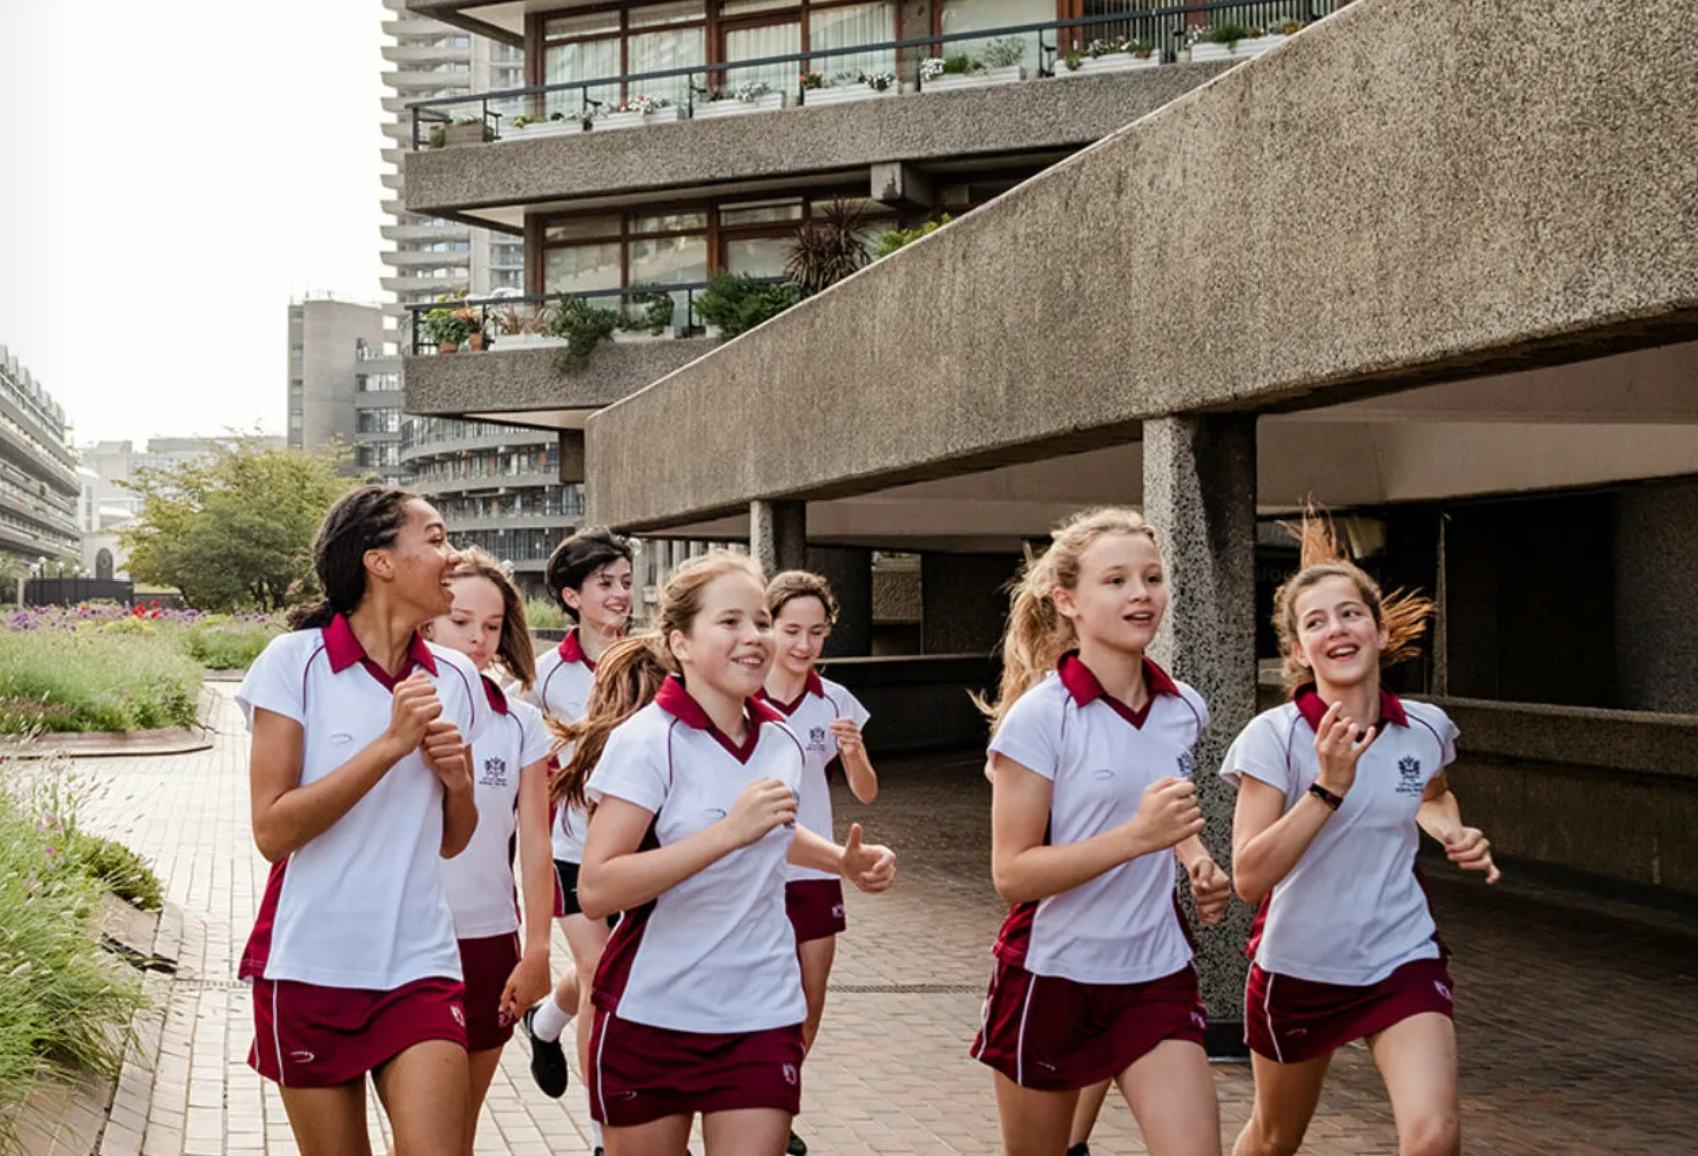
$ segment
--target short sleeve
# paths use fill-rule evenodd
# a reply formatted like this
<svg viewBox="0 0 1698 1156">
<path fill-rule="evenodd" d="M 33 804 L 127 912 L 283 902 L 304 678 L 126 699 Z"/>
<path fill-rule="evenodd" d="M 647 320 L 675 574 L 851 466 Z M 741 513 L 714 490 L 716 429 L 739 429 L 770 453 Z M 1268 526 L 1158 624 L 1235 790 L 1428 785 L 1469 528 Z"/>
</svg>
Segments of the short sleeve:
<svg viewBox="0 0 1698 1156">
<path fill-rule="evenodd" d="M 670 782 L 665 767 L 657 765 L 652 748 L 655 735 L 651 720 L 640 714 L 613 730 L 586 786 L 586 795 L 590 801 L 598 803 L 607 798 L 622 799 L 653 813 L 659 812 L 667 797 Z"/>
<path fill-rule="evenodd" d="M 1424 725 L 1432 732 L 1440 747 L 1441 755 L 1439 766 L 1440 771 L 1452 764 L 1457 758 L 1456 741 L 1459 736 L 1459 728 L 1442 709 L 1423 703 L 1405 703 L 1411 721 Z"/>
<path fill-rule="evenodd" d="M 839 716 L 849 719 L 854 722 L 857 728 L 864 728 L 870 717 L 870 713 L 854 694 L 844 688 L 838 701 Z"/>
<path fill-rule="evenodd" d="M 1044 683 L 1027 691 L 1011 708 L 990 743 L 990 751 L 1012 760 L 1052 781 L 1056 779 L 1059 769 L 1065 706 L 1060 696 L 1050 693 L 1050 684 Z"/>
<path fill-rule="evenodd" d="M 284 634 L 272 640 L 251 665 L 236 695 L 236 701 L 242 710 L 249 732 L 254 728 L 254 710 L 263 709 L 305 724 L 304 681 L 306 660 L 317 651 L 316 639 L 305 639 L 296 634 Z"/>
<path fill-rule="evenodd" d="M 1196 717 L 1199 736 L 1210 724 L 1211 716 L 1205 699 L 1196 689 L 1188 684 L 1181 683 L 1179 687 L 1181 697 L 1191 709 Z"/>
<path fill-rule="evenodd" d="M 547 726 L 542 712 L 530 703 L 522 701 L 512 701 L 511 706 L 520 722 L 523 737 L 520 767 L 528 767 L 550 755 L 554 746 L 554 736 Z"/>
<path fill-rule="evenodd" d="M 464 741 L 475 735 L 483 719 L 491 713 L 481 678 L 470 662 L 457 652 L 433 645 L 432 649 L 437 661 L 436 687 L 444 718 L 458 728 Z"/>
<path fill-rule="evenodd" d="M 1291 730 L 1296 724 L 1296 717 L 1278 710 L 1266 712 L 1254 719 L 1236 738 L 1227 752 L 1220 773 L 1222 778 L 1237 788 L 1245 775 L 1289 794 L 1292 788 L 1292 764 L 1289 755 L 1289 744 L 1292 740 Z"/>
</svg>

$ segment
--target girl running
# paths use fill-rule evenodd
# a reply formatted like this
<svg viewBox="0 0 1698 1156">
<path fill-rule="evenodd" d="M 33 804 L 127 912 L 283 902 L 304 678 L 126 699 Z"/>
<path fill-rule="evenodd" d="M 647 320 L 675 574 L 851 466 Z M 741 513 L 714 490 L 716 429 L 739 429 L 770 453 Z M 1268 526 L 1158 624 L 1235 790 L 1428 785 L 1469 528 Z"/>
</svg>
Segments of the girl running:
<svg viewBox="0 0 1698 1156">
<path fill-rule="evenodd" d="M 1452 1156 L 1460 1151 L 1451 978 L 1414 862 L 1421 829 L 1443 844 L 1453 863 L 1499 878 L 1483 834 L 1463 824 L 1444 769 L 1455 757 L 1456 728 L 1441 709 L 1400 699 L 1381 688 L 1381 666 L 1411 655 L 1433 604 L 1404 594 L 1386 598 L 1366 574 L 1340 554 L 1330 523 L 1309 514 L 1300 528 L 1302 569 L 1277 592 L 1275 618 L 1292 702 L 1256 717 L 1235 741 L 1220 773 L 1239 788 L 1233 833 L 1236 888 L 1245 901 L 1261 904 L 1252 938 L 1245 1025 L 1255 1078 L 1255 1108 L 1234 1149 L 1235 1156 L 1286 1156 L 1297 1152 L 1315 1110 L 1332 1053 L 1350 1041 L 1365 1038 L 1389 1092 L 1403 1156 Z"/>
<path fill-rule="evenodd" d="M 837 617 L 838 605 L 825 578 L 802 571 L 786 571 L 773 578 L 765 596 L 778 650 L 759 697 L 782 716 L 803 743 L 806 758 L 798 820 L 802 827 L 828 840 L 834 835 L 828 778 L 834 768 L 843 774 L 857 801 L 868 805 L 876 796 L 879 782 L 862 743 L 861 731 L 870 715 L 849 690 L 820 676 L 814 668 Z M 838 875 L 791 865 L 787 867 L 786 904 L 796 938 L 808 1013 L 803 1028 L 804 1054 L 810 1051 L 820 1025 L 835 948 L 835 936 L 846 929 L 843 889 Z M 788 1156 L 806 1156 L 807 1145 L 792 1132 L 787 1148 Z"/>
<path fill-rule="evenodd" d="M 625 634 L 632 606 L 634 547 L 630 541 L 603 528 L 588 528 L 566 539 L 551 555 L 544 576 L 551 594 L 575 624 L 558 648 L 543 655 L 538 664 L 537 683 L 529 696 L 555 724 L 577 723 L 586 711 L 598 661 L 609 646 Z M 584 918 L 577 900 L 577 885 L 587 818 L 581 807 L 562 806 L 563 794 L 557 787 L 550 795 L 554 806 L 553 855 L 559 890 L 557 913 L 573 957 L 573 969 L 563 976 L 551 996 L 525 1015 L 524 1021 L 532 1046 L 531 1072 L 540 1089 L 558 1099 L 568 1086 L 568 1069 L 560 1038 L 586 995 L 611 931 L 605 921 Z M 580 1017 L 575 1041 L 582 1071 L 588 1071 L 589 1016 Z M 559 756 L 563 763 L 570 753 L 563 750 Z M 599 1131 L 593 1141 L 600 1148 Z"/>
<path fill-rule="evenodd" d="M 1215 923 L 1229 898 L 1230 883 L 1197 836 L 1205 825 L 1192 780 L 1192 748 L 1209 717 L 1201 697 L 1144 657 L 1168 604 L 1161 554 L 1142 516 L 1130 510 L 1106 509 L 1078 514 L 1054 533 L 1051 547 L 1028 566 L 1012 597 L 999 700 L 985 709 L 992 719 L 993 873 L 997 891 L 1013 907 L 995 947 L 997 962 L 973 1055 L 994 1069 L 1005 1154 L 1047 1156 L 1065 1151 L 1080 1091 L 1109 1078 L 1117 1081 L 1153 1156 L 1219 1156 L 1217 1097 L 1203 1047 L 1205 1023 L 1189 938 L 1174 892 L 1174 855 L 1187 870 L 1200 918 Z"/>
<path fill-rule="evenodd" d="M 490 674 L 498 672 L 528 689 L 535 677 L 535 662 L 521 594 L 493 558 L 478 549 L 466 550 L 451 576 L 452 608 L 424 628 L 429 640 L 465 655 L 479 671 L 489 711 L 471 747 L 479 823 L 467 850 L 443 864 L 443 884 L 454 920 L 465 983 L 470 1082 L 465 1137 L 469 1156 L 479 1111 L 515 1021 L 550 988 L 549 951 L 554 892 L 549 830 L 548 795 L 554 740 L 538 708 L 510 696 Z M 523 951 L 520 944 L 520 917 L 515 901 L 511 848 L 518 830 L 525 910 Z"/>
<path fill-rule="evenodd" d="M 701 1113 L 707 1156 L 779 1156 L 799 1104 L 806 1002 L 785 897 L 785 862 L 838 873 L 868 892 L 886 889 L 895 875 L 893 853 L 864 843 L 857 825 L 840 847 L 796 824 L 806 758 L 799 739 L 757 698 L 774 653 L 763 576 L 750 558 L 713 552 L 679 571 L 662 593 L 657 634 L 619 642 L 603 656 L 587 719 L 569 729 L 576 746 L 562 777 L 569 801 L 594 803 L 579 883 L 582 911 L 591 918 L 624 912 L 595 977 L 590 1101 L 613 1156 L 673 1156 L 685 1148 L 694 1115 Z"/>
<path fill-rule="evenodd" d="M 461 655 L 425 643 L 417 629 L 452 605 L 449 575 L 457 560 L 442 519 L 428 503 L 403 490 L 365 485 L 342 496 L 328 512 L 314 542 L 314 564 L 326 600 L 291 612 L 292 632 L 275 639 L 254 663 L 237 695 L 252 735 L 250 761 L 252 822 L 256 844 L 273 867 L 238 974 L 253 980 L 256 1036 L 249 1063 L 276 1083 L 303 1156 L 369 1156 L 363 1076 L 372 1072 L 401 1156 L 465 1156 L 469 1079 L 462 971 L 454 924 L 442 890 L 440 863 L 465 849 L 478 823 L 469 753 L 463 742 L 487 711 L 475 668 Z"/>
</svg>

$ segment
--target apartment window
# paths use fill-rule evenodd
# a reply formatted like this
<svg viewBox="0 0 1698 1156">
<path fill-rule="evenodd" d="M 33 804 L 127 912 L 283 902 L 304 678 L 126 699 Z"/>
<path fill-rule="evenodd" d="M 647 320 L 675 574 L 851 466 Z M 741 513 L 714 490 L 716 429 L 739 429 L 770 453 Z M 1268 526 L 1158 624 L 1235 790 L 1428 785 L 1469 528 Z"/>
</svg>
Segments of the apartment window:
<svg viewBox="0 0 1698 1156">
<path fill-rule="evenodd" d="M 399 373 L 357 374 L 355 379 L 357 392 L 365 393 L 370 392 L 383 392 L 396 391 L 401 388 Z"/>
<path fill-rule="evenodd" d="M 1055 0 L 941 0 L 941 8 L 936 18 L 938 31 L 947 34 L 1054 21 L 1057 15 Z M 958 40 L 945 43 L 941 48 L 945 56 L 966 53 L 978 56 L 989 40 Z M 1040 36 L 1037 32 L 1019 37 L 1025 45 L 1024 65 L 1035 69 L 1041 62 Z"/>
<path fill-rule="evenodd" d="M 557 84 L 693 66 L 706 63 L 706 0 L 674 0 L 670 2 L 567 16 L 550 16 L 542 21 L 544 83 Z M 689 78 L 681 76 L 641 85 L 645 94 L 667 97 L 681 104 L 688 96 Z M 590 101 L 616 104 L 628 96 L 618 85 L 596 85 L 587 90 Z M 574 111 L 582 101 L 577 91 L 550 95 L 548 111 Z"/>
<path fill-rule="evenodd" d="M 370 409 L 358 411 L 356 429 L 360 433 L 382 433 L 399 432 L 401 422 L 400 409 Z"/>
<path fill-rule="evenodd" d="M 360 468 L 381 468 L 398 466 L 400 447 L 398 443 L 385 443 L 376 445 L 361 445 L 357 447 L 356 462 Z"/>
<path fill-rule="evenodd" d="M 295 409 L 290 411 L 289 416 L 289 428 L 292 430 L 299 430 L 303 427 L 304 421 L 304 415 L 302 410 Z"/>
<path fill-rule="evenodd" d="M 490 285 L 492 289 L 523 289 L 523 272 L 519 269 L 493 269 L 490 275 Z"/>
</svg>

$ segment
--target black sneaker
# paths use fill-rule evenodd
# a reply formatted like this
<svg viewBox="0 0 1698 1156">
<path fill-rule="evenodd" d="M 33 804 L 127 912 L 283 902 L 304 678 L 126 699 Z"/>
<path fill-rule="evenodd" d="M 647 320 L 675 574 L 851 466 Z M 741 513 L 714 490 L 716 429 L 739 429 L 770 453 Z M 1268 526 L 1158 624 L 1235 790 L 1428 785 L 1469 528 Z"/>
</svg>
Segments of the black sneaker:
<svg viewBox="0 0 1698 1156">
<path fill-rule="evenodd" d="M 786 1150 L 787 1156 L 806 1156 L 808 1149 L 807 1145 L 795 1132 L 791 1130 Z"/>
<path fill-rule="evenodd" d="M 543 1093 L 551 1098 L 558 1099 L 563 1096 L 568 1086 L 568 1066 L 562 1045 L 558 1040 L 546 1041 L 538 1038 L 533 1032 L 533 1020 L 537 1009 L 533 1006 L 524 1013 L 522 1023 L 531 1045 L 530 1070 L 536 1084 Z"/>
<path fill-rule="evenodd" d="M 1067 1151 L 1066 1156 L 1090 1156 L 1090 1151 L 1087 1143 L 1081 1143 L 1071 1146 Z"/>
</svg>

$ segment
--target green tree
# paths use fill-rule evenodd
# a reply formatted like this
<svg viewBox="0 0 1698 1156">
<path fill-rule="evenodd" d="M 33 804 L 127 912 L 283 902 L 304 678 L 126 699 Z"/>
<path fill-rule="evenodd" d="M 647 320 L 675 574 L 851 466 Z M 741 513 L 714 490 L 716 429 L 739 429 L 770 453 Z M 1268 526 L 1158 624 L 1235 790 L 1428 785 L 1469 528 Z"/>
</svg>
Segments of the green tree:
<svg viewBox="0 0 1698 1156">
<path fill-rule="evenodd" d="M 273 611 L 316 592 L 310 553 L 313 535 L 327 508 L 353 483 L 336 472 L 348 455 L 340 446 L 320 455 L 267 447 L 257 435 L 247 435 L 204 459 L 164 469 L 142 468 L 127 487 L 143 495 L 143 507 L 138 523 L 120 532 L 121 542 L 129 552 L 128 569 L 134 581 L 179 588 L 190 605 L 204 609 L 226 611 L 249 608 Z"/>
</svg>

